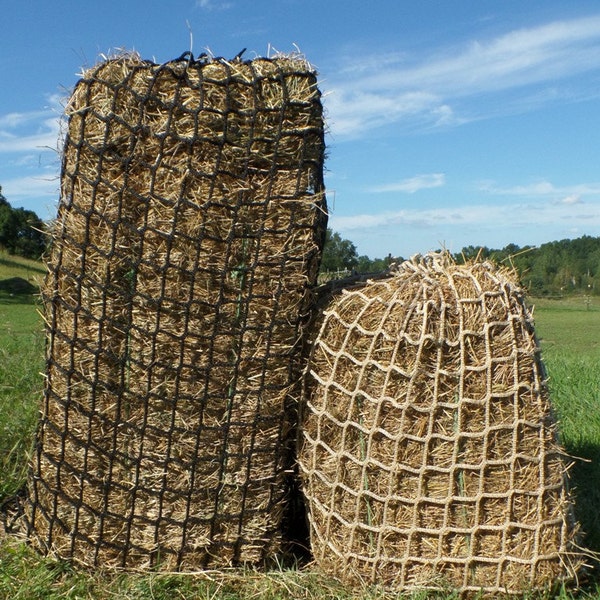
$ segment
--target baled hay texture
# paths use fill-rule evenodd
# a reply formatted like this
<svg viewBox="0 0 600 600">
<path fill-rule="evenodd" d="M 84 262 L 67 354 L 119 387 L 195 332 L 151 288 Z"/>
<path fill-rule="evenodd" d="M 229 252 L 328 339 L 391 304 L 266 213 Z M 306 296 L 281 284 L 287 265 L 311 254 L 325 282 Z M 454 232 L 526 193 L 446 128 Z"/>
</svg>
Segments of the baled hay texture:
<svg viewBox="0 0 600 600">
<path fill-rule="evenodd" d="M 116 567 L 184 569 L 263 562 L 279 551 L 287 471 L 289 467 L 301 366 L 297 360 L 307 314 L 309 289 L 315 284 L 326 223 L 322 169 L 324 152 L 322 111 L 315 73 L 303 59 L 288 56 L 250 61 L 175 61 L 160 66 L 123 55 L 84 73 L 69 102 L 58 217 L 43 292 L 48 325 L 47 388 L 30 488 L 29 530 L 36 545 L 83 564 Z"/>
<path fill-rule="evenodd" d="M 578 560 L 574 552 L 575 529 L 565 485 L 565 466 L 558 446 L 531 316 L 512 274 L 487 262 L 458 266 L 445 254 L 432 254 L 403 263 L 392 277 L 347 290 L 330 302 L 323 314 L 307 377 L 307 404 L 302 427 L 300 470 L 308 503 L 312 550 L 320 568 L 347 581 L 375 582 L 399 590 L 454 587 L 462 591 L 521 592 L 574 576 Z"/>
</svg>

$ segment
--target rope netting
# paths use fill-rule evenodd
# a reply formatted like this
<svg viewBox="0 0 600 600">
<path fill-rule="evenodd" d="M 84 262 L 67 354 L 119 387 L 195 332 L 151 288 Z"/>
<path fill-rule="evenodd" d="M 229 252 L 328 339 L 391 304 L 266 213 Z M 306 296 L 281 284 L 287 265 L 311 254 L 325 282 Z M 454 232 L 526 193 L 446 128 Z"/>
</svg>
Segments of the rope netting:
<svg viewBox="0 0 600 600">
<path fill-rule="evenodd" d="M 311 304 L 309 294 L 315 284 L 326 227 L 323 169 L 324 145 L 322 111 L 315 71 L 298 55 L 253 60 L 195 59 L 187 53 L 181 59 L 159 65 L 126 55 L 107 60 L 82 74 L 67 107 L 68 129 L 63 152 L 60 201 L 43 291 L 48 335 L 46 392 L 30 482 L 30 505 L 26 515 L 30 535 L 37 546 L 84 564 L 117 567 L 184 569 L 265 562 L 279 552 L 288 473 L 292 463 L 301 365 L 299 353 Z"/>
<path fill-rule="evenodd" d="M 348 582 L 376 583 L 402 590 L 428 588 L 515 593 L 546 587 L 575 575 L 579 562 L 575 544 L 576 531 L 566 484 L 566 462 L 559 446 L 531 315 L 512 273 L 488 263 L 455 264 L 446 253 L 434 254 L 404 262 L 391 277 L 349 288 L 331 299 L 319 321 L 306 380 L 307 404 L 303 420 L 299 464 L 308 506 L 312 548 L 318 566 Z"/>
</svg>

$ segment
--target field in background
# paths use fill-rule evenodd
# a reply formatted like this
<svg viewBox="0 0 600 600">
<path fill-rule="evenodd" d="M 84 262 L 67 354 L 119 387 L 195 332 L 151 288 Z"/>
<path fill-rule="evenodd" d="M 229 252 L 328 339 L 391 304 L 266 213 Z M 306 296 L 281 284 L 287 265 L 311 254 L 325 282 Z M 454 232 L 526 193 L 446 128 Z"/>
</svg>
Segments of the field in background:
<svg viewBox="0 0 600 600">
<path fill-rule="evenodd" d="M 267 574 L 235 571 L 223 574 L 210 573 L 195 577 L 176 575 L 120 575 L 108 578 L 74 570 L 66 564 L 38 557 L 19 541 L 0 538 L 0 599 L 51 598 L 104 598 L 145 599 L 198 598 L 236 600 L 294 598 L 315 599 L 390 598 L 380 593 L 346 590 L 310 571 L 276 570 Z M 568 300 L 534 300 L 536 331 L 541 341 L 544 361 L 548 371 L 553 402 L 560 421 L 561 437 L 568 453 L 576 458 L 572 471 L 578 516 L 585 534 L 586 545 L 595 552 L 600 552 L 600 299 L 573 298 Z M 27 284 L 36 287 L 44 272 L 40 264 L 0 254 L 0 504 L 22 487 L 26 473 L 26 457 L 32 443 L 43 382 L 43 346 L 42 319 L 37 311 L 36 298 Z M 600 598 L 600 586 L 592 582 L 578 598 Z M 564 591 L 559 597 L 570 598 Z"/>
<path fill-rule="evenodd" d="M 0 253 L 0 504 L 7 498 L 16 493 L 23 484 L 26 473 L 26 455 L 30 448 L 37 419 L 38 405 L 43 384 L 43 322 L 38 310 L 37 289 L 45 271 L 40 263 Z"/>
<path fill-rule="evenodd" d="M 578 518 L 585 534 L 586 546 L 600 553 L 600 299 L 596 298 L 589 302 L 584 298 L 573 298 L 568 300 L 536 300 L 534 314 L 537 334 L 541 342 L 543 359 L 547 369 L 552 401 L 559 420 L 561 438 L 568 454 L 575 458 L 572 471 L 573 486 L 577 502 L 576 509 Z"/>
</svg>

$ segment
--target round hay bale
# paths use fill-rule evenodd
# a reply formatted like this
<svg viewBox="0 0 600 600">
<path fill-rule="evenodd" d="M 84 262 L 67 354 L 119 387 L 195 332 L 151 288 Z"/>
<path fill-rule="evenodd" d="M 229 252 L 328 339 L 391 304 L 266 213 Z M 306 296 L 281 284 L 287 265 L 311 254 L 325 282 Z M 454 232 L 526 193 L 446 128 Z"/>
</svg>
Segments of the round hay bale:
<svg viewBox="0 0 600 600">
<path fill-rule="evenodd" d="M 70 98 L 61 179 L 61 196 L 43 293 L 48 327 L 47 385 L 30 486 L 29 531 L 35 545 L 85 565 L 128 568 L 189 569 L 266 562 L 280 550 L 282 517 L 295 437 L 295 410 L 303 368 L 298 354 L 310 308 L 309 293 L 316 280 L 327 220 L 322 172 L 324 151 L 322 110 L 315 72 L 301 56 L 284 56 L 250 61 L 186 58 L 159 65 L 125 54 L 86 70 Z"/>
<path fill-rule="evenodd" d="M 463 592 L 475 591 L 519 593 L 573 577 L 578 567 L 574 524 L 566 486 L 566 467 L 557 438 L 531 315 L 513 274 L 486 261 L 457 266 L 447 253 L 434 253 L 403 263 L 390 277 L 345 290 L 328 303 L 318 323 L 306 380 L 306 405 L 303 416 L 299 466 L 308 507 L 311 542 L 315 561 L 321 569 L 348 582 L 377 583 L 396 590 L 457 588 Z"/>
</svg>

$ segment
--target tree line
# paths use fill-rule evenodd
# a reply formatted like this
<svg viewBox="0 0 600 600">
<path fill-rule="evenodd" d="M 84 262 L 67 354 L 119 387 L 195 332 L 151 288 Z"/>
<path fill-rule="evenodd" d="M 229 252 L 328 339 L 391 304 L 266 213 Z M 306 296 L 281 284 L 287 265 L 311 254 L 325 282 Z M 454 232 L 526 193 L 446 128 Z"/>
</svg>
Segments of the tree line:
<svg viewBox="0 0 600 600">
<path fill-rule="evenodd" d="M 559 296 L 573 294 L 581 294 L 600 295 L 600 238 L 586 235 L 576 239 L 566 239 L 545 243 L 539 246 L 528 246 L 520 247 L 512 243 L 501 249 L 467 247 L 457 256 L 457 260 L 472 258 L 477 256 L 510 266 L 514 266 L 518 273 L 522 283 L 530 294 L 537 296 Z"/>
<path fill-rule="evenodd" d="M 486 247 L 468 246 L 452 255 L 459 264 L 471 259 L 488 260 L 515 268 L 523 285 L 532 296 L 560 296 L 574 294 L 600 295 L 600 237 L 584 236 L 576 239 L 567 239 L 546 243 L 539 246 L 521 246 L 510 244 L 501 249 L 493 249 Z M 389 255 L 385 258 L 372 259 L 366 256 L 359 256 L 356 247 L 350 240 L 344 239 L 337 233 L 328 228 L 321 267 L 321 275 L 324 280 L 355 273 L 376 273 L 384 271 L 393 262 L 403 262 L 403 257 Z"/>
<path fill-rule="evenodd" d="M 510 244 L 501 249 L 492 249 L 485 247 L 467 246 L 452 256 L 460 263 L 473 258 L 489 260 L 515 268 L 528 292 L 536 296 L 559 296 L 577 293 L 600 295 L 600 237 L 584 236 L 576 239 L 567 239 L 546 243 L 536 247 Z M 46 248 L 48 238 L 45 232 L 45 225 L 35 212 L 21 208 L 13 208 L 4 197 L 0 185 L 0 248 L 11 254 L 39 260 Z M 321 275 L 325 280 L 340 277 L 353 273 L 379 273 L 386 270 L 390 264 L 404 261 L 403 257 L 389 255 L 383 258 L 371 258 L 365 255 L 359 255 L 354 243 L 328 228 L 321 265 Z"/>
<path fill-rule="evenodd" d="M 40 259 L 46 247 L 46 236 L 44 232 L 44 223 L 35 212 L 21 208 L 13 208 L 2 194 L 2 189 L 0 185 L 0 248 L 11 254 L 17 255 L 32 259 Z"/>
</svg>

